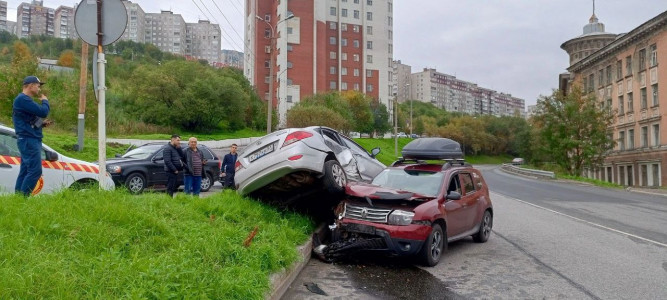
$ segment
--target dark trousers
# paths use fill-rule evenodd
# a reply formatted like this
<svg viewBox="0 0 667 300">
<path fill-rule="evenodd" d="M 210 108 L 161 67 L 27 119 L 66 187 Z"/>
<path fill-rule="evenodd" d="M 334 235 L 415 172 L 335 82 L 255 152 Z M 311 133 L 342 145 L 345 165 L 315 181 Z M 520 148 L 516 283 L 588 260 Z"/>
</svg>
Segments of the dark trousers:
<svg viewBox="0 0 667 300">
<path fill-rule="evenodd" d="M 41 139 L 24 137 L 19 137 L 17 142 L 21 157 L 21 162 L 19 174 L 16 181 L 15 190 L 16 193 L 21 193 L 26 196 L 32 195 L 31 194 L 42 174 L 41 157 L 41 148 L 42 144 Z"/>
<path fill-rule="evenodd" d="M 178 175 L 173 172 L 167 171 L 167 193 L 171 196 L 173 197 L 174 192 L 176 192 L 178 187 L 177 183 Z"/>
<path fill-rule="evenodd" d="M 228 188 L 235 189 L 235 184 L 234 177 L 235 173 L 226 173 L 226 175 L 224 178 L 224 184 L 223 188 Z"/>
</svg>

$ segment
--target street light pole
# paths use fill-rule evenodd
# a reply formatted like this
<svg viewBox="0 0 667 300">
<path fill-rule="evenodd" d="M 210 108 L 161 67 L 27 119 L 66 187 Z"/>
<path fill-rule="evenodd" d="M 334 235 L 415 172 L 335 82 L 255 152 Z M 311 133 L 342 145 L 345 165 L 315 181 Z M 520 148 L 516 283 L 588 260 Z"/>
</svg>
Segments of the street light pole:
<svg viewBox="0 0 667 300">
<path fill-rule="evenodd" d="M 412 139 L 413 129 L 413 98 L 412 100 L 410 96 L 408 96 L 410 101 L 410 136 Z M 410 84 L 408 83 L 405 84 L 405 89 L 406 95 L 409 95 L 408 90 Z"/>
<path fill-rule="evenodd" d="M 395 156 L 398 157 L 398 146 L 397 127 L 398 129 L 397 122 L 398 105 L 396 94 L 394 94 L 393 105 L 394 103 L 394 130 L 395 150 Z"/>
</svg>

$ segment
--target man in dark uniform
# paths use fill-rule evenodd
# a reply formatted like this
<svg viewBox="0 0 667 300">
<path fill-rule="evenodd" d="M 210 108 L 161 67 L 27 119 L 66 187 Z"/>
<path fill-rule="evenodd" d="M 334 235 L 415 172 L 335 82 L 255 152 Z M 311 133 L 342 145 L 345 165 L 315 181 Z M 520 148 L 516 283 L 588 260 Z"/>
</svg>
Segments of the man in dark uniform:
<svg viewBox="0 0 667 300">
<path fill-rule="evenodd" d="M 41 156 L 42 150 L 42 127 L 46 126 L 50 123 L 45 120 L 50 110 L 49 102 L 46 96 L 41 93 L 41 85 L 46 84 L 34 76 L 29 76 L 23 79 L 23 91 L 14 100 L 13 105 L 12 118 L 16 135 L 18 147 L 21 155 L 21 164 L 15 187 L 15 192 L 28 196 L 31 194 L 42 174 Z M 36 103 L 32 97 L 37 97 L 38 95 L 41 100 L 41 105 Z"/>
<path fill-rule="evenodd" d="M 183 152 L 180 146 L 180 136 L 176 134 L 173 134 L 170 141 L 164 148 L 163 153 L 164 165 L 164 169 L 167 174 L 167 192 L 172 198 L 178 187 L 177 183 L 178 175 L 184 168 L 182 160 L 183 158 Z"/>
<path fill-rule="evenodd" d="M 224 178 L 223 188 L 230 188 L 235 189 L 234 175 L 235 177 L 235 166 L 237 159 L 237 145 L 233 143 L 230 149 L 230 153 L 225 155 L 221 167 L 221 174 Z"/>
</svg>

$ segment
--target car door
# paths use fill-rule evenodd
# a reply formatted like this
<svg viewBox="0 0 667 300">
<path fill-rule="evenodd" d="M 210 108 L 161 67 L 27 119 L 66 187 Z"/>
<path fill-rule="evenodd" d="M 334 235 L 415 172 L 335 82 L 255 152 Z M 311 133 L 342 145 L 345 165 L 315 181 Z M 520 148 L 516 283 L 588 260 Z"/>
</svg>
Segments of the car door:
<svg viewBox="0 0 667 300">
<path fill-rule="evenodd" d="M 369 182 L 379 173 L 387 167 L 373 157 L 362 147 L 355 142 L 346 137 L 339 135 L 342 140 L 349 148 L 352 152 L 357 164 L 357 168 L 363 182 L 364 181 Z"/>
<path fill-rule="evenodd" d="M 463 200 L 463 191 L 458 174 L 455 173 L 450 176 L 447 187 L 446 196 L 451 192 L 456 192 L 462 195 L 461 199 L 455 200 L 445 199 L 444 206 L 445 213 L 447 220 L 447 236 L 452 237 L 463 233 L 465 230 L 466 217 L 465 208 Z"/>
<path fill-rule="evenodd" d="M 164 169 L 164 161 L 163 154 L 164 146 L 155 152 L 155 154 L 151 158 L 148 164 L 147 168 L 148 176 L 147 181 L 149 185 L 155 185 L 159 186 L 163 185 L 166 186 L 167 182 L 167 175 Z"/>
<path fill-rule="evenodd" d="M 0 194 L 14 193 L 15 184 L 20 170 L 20 153 L 18 149 L 16 137 L 12 133 L 4 131 L 0 131 Z"/>
<path fill-rule="evenodd" d="M 466 230 L 470 230 L 475 226 L 477 222 L 479 209 L 478 210 L 479 200 L 479 195 L 482 193 L 478 193 L 473 180 L 472 174 L 469 172 L 463 172 L 459 174 L 459 176 L 463 189 L 463 193 L 461 201 L 464 207 L 465 223 Z"/>
<path fill-rule="evenodd" d="M 321 131 L 324 139 L 324 143 L 332 150 L 341 166 L 342 166 L 347 176 L 348 180 L 356 181 L 360 181 L 362 179 L 359 173 L 357 162 L 352 152 L 348 146 L 343 142 L 338 134 L 334 131 L 326 128 L 322 128 Z"/>
</svg>

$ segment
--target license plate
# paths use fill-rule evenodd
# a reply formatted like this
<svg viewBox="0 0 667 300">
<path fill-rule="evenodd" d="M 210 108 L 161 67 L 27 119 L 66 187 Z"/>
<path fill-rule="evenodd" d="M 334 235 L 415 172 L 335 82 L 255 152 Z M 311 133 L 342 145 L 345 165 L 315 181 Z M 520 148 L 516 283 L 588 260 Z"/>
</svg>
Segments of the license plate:
<svg viewBox="0 0 667 300">
<path fill-rule="evenodd" d="M 252 162 L 274 151 L 275 149 L 275 143 L 272 143 L 249 155 L 249 161 Z"/>
<path fill-rule="evenodd" d="M 346 225 L 346 230 L 350 232 L 354 232 L 367 234 L 374 235 L 375 233 L 375 227 L 369 226 L 368 225 L 353 223 L 351 223 Z"/>
</svg>

